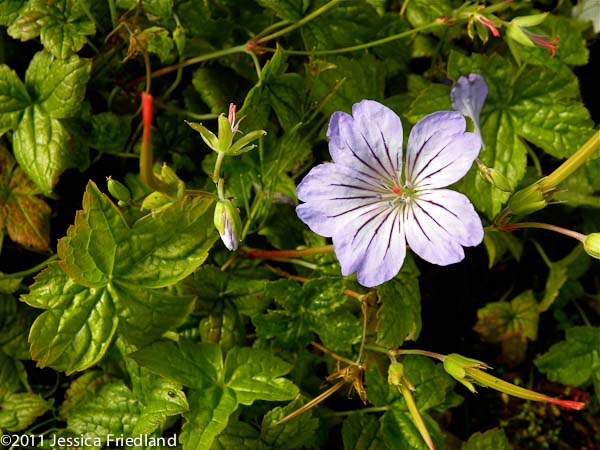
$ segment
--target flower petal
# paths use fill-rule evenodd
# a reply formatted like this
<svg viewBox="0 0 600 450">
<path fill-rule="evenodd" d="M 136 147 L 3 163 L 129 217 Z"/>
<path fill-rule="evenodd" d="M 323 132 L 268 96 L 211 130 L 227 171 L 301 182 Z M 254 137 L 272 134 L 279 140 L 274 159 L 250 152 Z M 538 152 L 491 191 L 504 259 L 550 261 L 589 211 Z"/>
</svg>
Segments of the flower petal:
<svg viewBox="0 0 600 450">
<path fill-rule="evenodd" d="M 315 167 L 309 172 L 298 186 L 297 191 L 298 198 L 306 203 L 299 205 L 296 209 L 299 218 L 303 221 L 315 232 L 323 236 L 330 237 L 339 232 L 344 232 L 355 217 L 372 210 L 384 207 L 388 204 L 382 201 L 381 196 L 385 191 L 382 187 L 378 186 L 369 178 L 351 168 L 332 163 L 325 163 Z"/>
<path fill-rule="evenodd" d="M 357 271 L 358 282 L 365 287 L 372 287 L 384 283 L 397 275 L 401 268 L 406 254 L 406 244 L 401 215 L 399 209 L 391 207 L 383 207 L 356 217 L 348 223 L 346 228 L 333 236 L 334 250 L 341 266 L 342 273 L 345 277 Z"/>
<path fill-rule="evenodd" d="M 475 132 L 481 136 L 479 121 L 480 121 L 480 114 L 488 94 L 488 87 L 484 79 L 480 74 L 472 73 L 467 76 L 461 76 L 457 81 L 451 92 L 451 101 L 453 108 L 462 114 L 471 118 L 475 126 Z"/>
<path fill-rule="evenodd" d="M 407 160 L 405 170 L 407 183 L 418 189 L 427 189 L 445 187 L 457 181 L 465 175 L 480 151 L 481 145 L 481 138 L 474 133 L 465 132 L 466 122 L 461 114 L 455 111 L 441 111 L 426 116 L 413 127 L 409 136 L 407 152 Z"/>
<path fill-rule="evenodd" d="M 407 242 L 412 250 L 422 258 L 432 263 L 440 265 L 447 265 L 461 261 L 464 257 L 464 251 L 462 246 L 477 246 L 483 239 L 483 228 L 481 220 L 467 197 L 460 193 L 451 190 L 442 189 L 419 192 L 418 197 L 412 200 L 405 210 L 405 229 Z"/>
<path fill-rule="evenodd" d="M 329 149 L 334 162 L 354 168 L 362 173 L 377 179 L 397 180 L 402 166 L 402 142 L 403 136 L 401 120 L 391 109 L 375 101 L 369 100 L 364 100 L 352 106 L 352 116 L 342 112 L 336 112 L 331 117 L 327 135 L 330 140 Z"/>
</svg>

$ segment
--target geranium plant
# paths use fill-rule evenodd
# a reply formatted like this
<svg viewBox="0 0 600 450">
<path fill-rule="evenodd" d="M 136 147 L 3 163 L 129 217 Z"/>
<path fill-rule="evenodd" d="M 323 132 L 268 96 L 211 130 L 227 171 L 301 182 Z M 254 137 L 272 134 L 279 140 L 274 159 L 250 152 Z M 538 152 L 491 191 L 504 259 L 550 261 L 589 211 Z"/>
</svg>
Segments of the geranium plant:
<svg viewBox="0 0 600 450">
<path fill-rule="evenodd" d="M 588 16 L 598 2 L 411 0 L 211 0 L 0 0 L 0 435 L 5 448 L 330 449 L 427 449 L 594 448 L 599 439 L 600 383 L 599 265 L 600 251 L 600 136 L 591 57 L 599 24 Z"/>
</svg>

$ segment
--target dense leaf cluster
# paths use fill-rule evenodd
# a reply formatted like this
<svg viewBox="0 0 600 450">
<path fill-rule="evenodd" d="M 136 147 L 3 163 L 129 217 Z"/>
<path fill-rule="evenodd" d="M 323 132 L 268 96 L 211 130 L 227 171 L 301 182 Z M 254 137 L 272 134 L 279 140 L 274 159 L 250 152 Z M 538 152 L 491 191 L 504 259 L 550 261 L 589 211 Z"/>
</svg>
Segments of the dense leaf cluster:
<svg viewBox="0 0 600 450">
<path fill-rule="evenodd" d="M 0 0 L 0 345 L 0 432 L 99 437 L 104 444 L 108 435 L 176 436 L 182 449 L 428 449 L 419 416 L 436 448 L 511 449 L 545 441 L 552 448 L 565 441 L 575 449 L 597 438 L 600 389 L 599 265 L 568 237 L 541 230 L 507 232 L 500 220 L 513 193 L 543 178 L 594 137 L 597 129 L 581 94 L 578 75 L 588 70 L 592 23 L 574 18 L 569 0 L 551 10 L 548 0 L 535 3 L 550 15 L 524 34 L 561 37 L 554 57 L 542 45 L 522 45 L 505 32 L 513 19 L 542 12 L 527 1 L 389 0 L 213 0 Z M 484 145 L 478 162 L 505 175 L 510 189 L 498 189 L 475 166 L 455 187 L 471 199 L 486 226 L 484 246 L 471 252 L 457 269 L 435 267 L 408 256 L 399 275 L 371 291 L 344 277 L 325 239 L 309 231 L 295 215 L 296 186 L 310 167 L 329 159 L 324 132 L 330 115 L 368 97 L 391 107 L 401 118 L 406 131 L 428 113 L 450 109 L 451 84 L 467 73 L 481 73 L 490 89 L 479 123 Z M 555 381 L 555 388 L 588 400 L 587 410 L 567 418 L 589 424 L 577 443 L 567 427 L 516 436 L 509 431 L 531 407 L 513 400 L 503 413 L 497 395 L 474 398 L 489 415 L 464 426 L 457 417 L 466 393 L 437 362 L 422 355 L 401 355 L 393 351 L 428 346 L 425 350 L 468 353 L 522 374 L 516 381 L 538 390 Z M 551 193 L 553 203 L 519 222 L 545 222 L 585 234 L 600 231 L 600 160 L 598 151 Z M 214 226 L 215 204 L 226 204 L 239 221 L 237 252 L 227 251 Z M 238 104 L 236 129 L 228 137 L 229 148 L 245 135 L 258 145 L 236 152 L 205 145 L 225 125 L 230 103 Z M 140 114 L 142 90 L 154 96 L 154 118 L 151 130 Z M 153 187 L 141 175 L 150 150 L 154 152 Z M 331 396 L 315 407 L 305 406 L 327 388 Z M 401 383 L 391 375 L 390 363 L 401 364 Z"/>
</svg>

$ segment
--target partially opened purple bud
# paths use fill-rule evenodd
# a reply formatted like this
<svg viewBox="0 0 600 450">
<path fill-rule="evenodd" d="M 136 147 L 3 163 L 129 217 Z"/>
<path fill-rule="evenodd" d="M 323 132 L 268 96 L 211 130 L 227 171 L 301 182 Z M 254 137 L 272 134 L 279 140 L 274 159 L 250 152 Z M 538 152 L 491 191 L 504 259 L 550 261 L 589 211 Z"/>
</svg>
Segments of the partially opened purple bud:
<svg viewBox="0 0 600 450">
<path fill-rule="evenodd" d="M 454 109 L 464 115 L 468 117 L 473 121 L 475 127 L 475 131 L 481 138 L 480 121 L 480 115 L 484 104 L 488 94 L 488 87 L 484 79 L 480 74 L 472 73 L 467 76 L 460 76 L 451 92 L 451 102 Z"/>
<path fill-rule="evenodd" d="M 457 111 L 441 111 L 428 115 L 414 126 L 408 139 L 406 165 L 402 161 L 403 130 L 400 119 L 392 110 L 375 101 L 363 100 L 352 107 L 352 115 L 339 111 L 332 115 L 327 134 L 330 140 L 329 150 L 334 162 L 318 165 L 310 171 L 297 188 L 297 196 L 303 203 L 296 208 L 298 216 L 316 233 L 332 239 L 335 253 L 340 263 L 343 276 L 357 272 L 358 283 L 368 287 L 376 286 L 394 277 L 403 265 L 407 242 L 413 252 L 429 262 L 440 265 L 447 265 L 461 261 L 464 257 L 463 246 L 476 246 L 483 240 L 482 222 L 466 195 L 444 188 L 461 179 L 467 172 L 478 155 L 481 145 L 480 136 L 466 131 L 466 120 Z"/>
</svg>

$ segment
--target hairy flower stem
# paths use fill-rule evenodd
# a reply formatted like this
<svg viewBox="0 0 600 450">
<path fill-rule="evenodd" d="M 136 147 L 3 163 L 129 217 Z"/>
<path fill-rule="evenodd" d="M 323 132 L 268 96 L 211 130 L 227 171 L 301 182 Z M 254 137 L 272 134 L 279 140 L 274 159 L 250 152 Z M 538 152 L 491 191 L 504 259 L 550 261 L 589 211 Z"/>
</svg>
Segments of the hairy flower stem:
<svg viewBox="0 0 600 450">
<path fill-rule="evenodd" d="M 552 231 L 571 237 L 580 241 L 581 242 L 585 241 L 586 237 L 584 234 L 560 227 L 554 225 L 536 222 L 524 222 L 520 223 L 505 224 L 496 228 L 502 231 L 513 231 L 517 229 L 531 228 L 535 228 L 544 229 Z"/>
<path fill-rule="evenodd" d="M 596 131 L 579 150 L 570 157 L 553 172 L 539 182 L 539 187 L 542 192 L 554 188 L 562 182 L 590 158 L 600 147 L 600 131 Z"/>
</svg>

